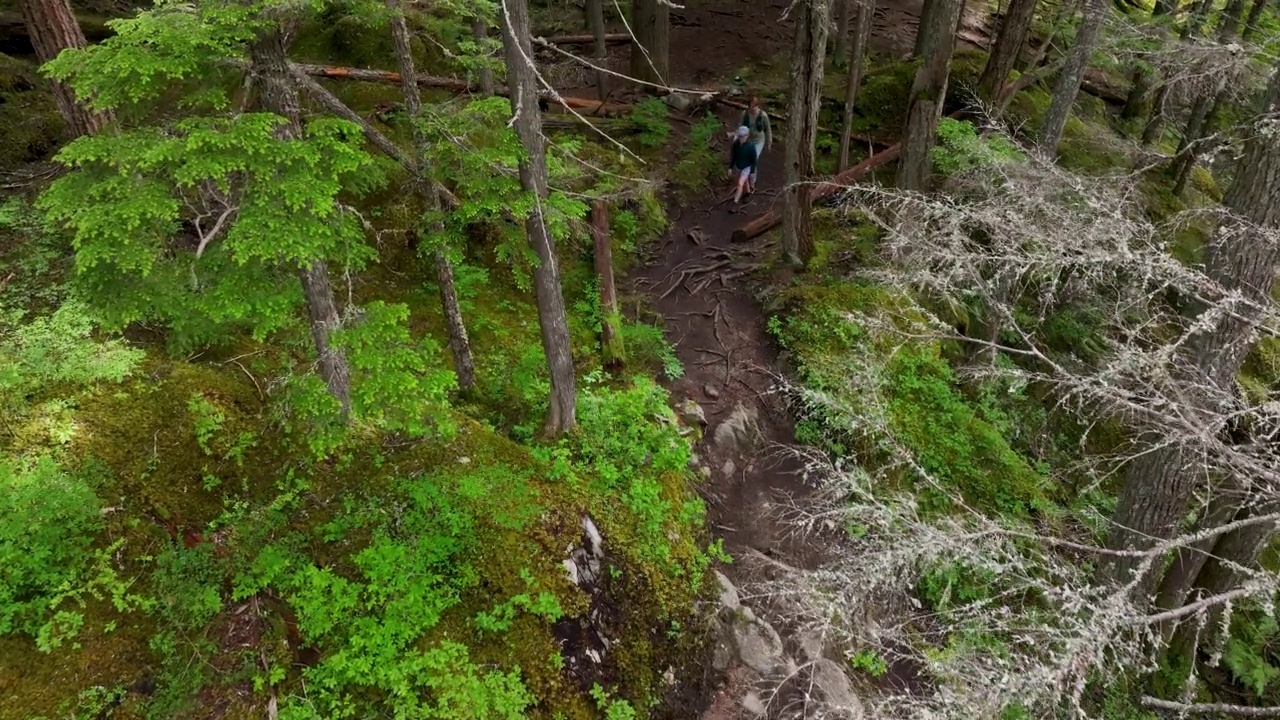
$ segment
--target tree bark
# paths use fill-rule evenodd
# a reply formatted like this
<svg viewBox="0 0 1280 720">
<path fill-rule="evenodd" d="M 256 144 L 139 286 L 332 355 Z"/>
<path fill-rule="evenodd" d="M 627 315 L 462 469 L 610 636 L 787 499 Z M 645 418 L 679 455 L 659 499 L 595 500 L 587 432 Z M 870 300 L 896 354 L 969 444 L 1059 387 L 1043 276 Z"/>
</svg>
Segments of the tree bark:
<svg viewBox="0 0 1280 720">
<path fill-rule="evenodd" d="M 1256 132 L 1248 139 L 1233 183 L 1223 202 L 1232 212 L 1232 219 L 1221 226 L 1208 249 L 1205 273 L 1223 288 L 1239 293 L 1244 301 L 1190 340 L 1176 360 L 1190 387 L 1213 387 L 1220 393 L 1231 393 L 1245 356 L 1252 347 L 1260 319 L 1258 308 L 1268 305 L 1280 256 L 1280 247 L 1265 236 L 1280 225 L 1280 205 L 1273 200 L 1280 191 L 1280 142 L 1269 132 Z M 1122 495 L 1114 516 L 1109 547 L 1145 549 L 1156 541 L 1171 538 L 1186 510 L 1197 475 L 1194 468 L 1185 466 L 1196 458 L 1183 458 L 1177 448 L 1170 447 L 1143 454 L 1128 467 Z M 1263 117 L 1271 118 L 1280 107 L 1280 71 L 1276 72 L 1268 88 Z M 1117 581 L 1125 582 L 1138 563 L 1132 558 L 1114 558 L 1108 567 Z M 1139 585 L 1140 596 L 1145 596 L 1155 581 L 1154 573 L 1148 573 L 1147 580 Z M 1206 392 L 1200 391 L 1188 396 L 1192 402 L 1209 402 Z"/>
<path fill-rule="evenodd" d="M 1253 37 L 1257 30 L 1257 25 L 1263 10 L 1265 10 L 1267 4 L 1267 0 L 1254 0 L 1247 18 L 1241 31 L 1241 39 L 1246 43 L 1252 41 Z"/>
<path fill-rule="evenodd" d="M 492 95 L 494 91 L 493 71 L 486 65 L 482 65 L 478 72 L 478 82 L 482 95 Z M 488 27 L 486 21 L 481 17 L 472 17 L 471 26 L 474 39 L 483 50 L 483 43 L 488 37 Z"/>
<path fill-rule="evenodd" d="M 606 97 L 606 80 L 607 76 L 603 69 L 607 61 L 607 49 L 606 30 L 603 11 L 603 0 L 586 0 L 586 10 L 588 22 L 593 38 L 593 60 L 596 65 L 595 78 L 598 99 L 603 102 Z"/>
<path fill-rule="evenodd" d="M 1110 4 L 1105 0 L 1086 0 L 1084 12 L 1073 46 L 1068 54 L 1066 63 L 1058 78 L 1039 139 L 1040 149 L 1050 155 L 1055 155 L 1077 95 L 1091 54 L 1097 41 Z"/>
<path fill-rule="evenodd" d="M 311 333 L 317 351 L 319 371 L 330 392 L 340 404 L 342 418 L 348 417 L 350 410 L 350 370 L 345 354 L 331 345 L 329 336 L 341 323 L 324 259 L 300 261 L 299 276 L 305 296 Z M 279 130 L 280 137 L 295 141 L 302 136 L 299 102 L 286 57 L 282 30 L 277 26 L 262 32 L 250 48 L 251 67 L 261 87 L 260 96 L 265 109 L 288 120 Z"/>
<path fill-rule="evenodd" d="M 68 0 L 20 0 L 19 4 L 23 21 L 39 62 L 43 64 L 55 58 L 66 48 L 86 48 L 87 42 Z M 89 111 L 78 102 L 72 89 L 59 81 L 51 81 L 54 99 L 69 133 L 72 138 L 99 132 L 111 119 L 110 114 Z"/>
<path fill-rule="evenodd" d="M 950 65 L 954 49 L 954 31 L 962 6 L 960 0 L 935 0 L 935 11 L 929 15 L 930 26 L 921 25 L 920 34 L 936 36 L 938 41 L 925 43 L 929 53 L 923 57 L 909 94 L 907 118 L 902 136 L 902 151 L 897 177 L 899 189 L 922 192 L 927 189 L 931 173 L 931 151 L 935 143 L 935 135 L 946 97 Z"/>
<path fill-rule="evenodd" d="M 666 86 L 666 80 L 669 75 L 669 9 L 667 5 L 656 0 L 632 0 L 632 31 L 636 39 L 631 45 L 630 68 L 630 75 L 642 82 L 660 86 Z"/>
<path fill-rule="evenodd" d="M 1025 43 L 1033 21 L 1038 0 L 1011 0 L 1006 13 L 1003 19 L 993 48 L 979 80 L 978 89 L 979 97 L 988 104 L 995 105 L 999 100 L 1000 92 L 1013 69 Z"/>
<path fill-rule="evenodd" d="M 1131 75 L 1131 86 L 1120 114 L 1121 120 L 1130 120 L 1149 115 L 1148 101 L 1155 84 L 1155 79 L 1151 69 L 1139 63 L 1135 63 Z"/>
<path fill-rule="evenodd" d="M 591 225 L 594 244 L 594 262 L 600 285 L 601 341 L 603 366 L 606 371 L 618 371 L 625 363 L 625 349 L 621 332 L 621 318 L 617 301 L 607 207 L 604 200 L 594 200 L 591 210 Z"/>
<path fill-rule="evenodd" d="M 454 369 L 460 391 L 466 393 L 474 389 L 476 381 L 473 356 L 456 289 L 453 266 L 444 252 L 437 249 L 434 253 L 434 261 L 438 286 L 452 355 L 454 360 Z"/>
<path fill-rule="evenodd" d="M 860 0 L 834 0 L 834 11 L 835 15 L 834 34 L 832 45 L 833 64 L 838 67 L 843 67 L 849 60 L 848 54 L 849 48 L 850 15 L 856 13 L 853 7 Z"/>
<path fill-rule="evenodd" d="M 826 51 L 828 7 L 825 0 L 802 0 L 794 6 L 795 35 L 792 53 L 789 118 L 787 131 L 783 241 L 784 255 L 789 263 L 805 265 L 814 253 L 810 210 L 814 167 L 814 150 L 817 134 Z"/>
<path fill-rule="evenodd" d="M 1173 169 L 1174 181 L 1174 195 L 1181 195 L 1200 154 L 1200 141 L 1211 133 L 1210 129 L 1219 108 L 1225 99 L 1227 89 L 1220 84 L 1214 95 L 1203 95 L 1197 98 L 1190 114 L 1179 144 Z M 1244 0 L 1231 0 L 1224 8 L 1217 34 L 1217 43 L 1222 44 L 1230 43 L 1240 29 L 1240 18 L 1244 5 Z"/>
<path fill-rule="evenodd" d="M 845 7 L 853 5 L 853 41 L 850 51 L 841 128 L 837 172 L 842 172 L 848 167 L 852 140 L 852 123 L 862 76 L 864 61 L 872 27 L 876 0 L 839 0 Z"/>
<path fill-rule="evenodd" d="M 421 165 L 428 149 L 428 143 L 419 124 L 422 109 L 421 92 L 417 82 L 417 73 L 411 50 L 409 29 L 398 0 L 387 0 L 391 14 L 391 28 L 406 107 L 409 117 L 414 148 L 414 159 L 411 170 L 416 191 L 426 202 L 427 210 L 436 210 L 440 206 L 437 195 L 424 175 Z M 453 266 L 443 250 L 437 247 L 433 252 L 437 280 L 458 386 L 462 392 L 469 392 L 475 385 L 474 361 L 454 281 Z M 432 229 L 438 234 L 444 229 L 438 225 Z M 491 73 L 488 84 L 492 84 Z"/>
<path fill-rule="evenodd" d="M 522 188 L 535 197 L 535 208 L 525 222 L 527 238 L 539 262 L 533 273 L 542 341 L 550 373 L 551 385 L 548 414 L 544 429 L 545 437 L 557 437 L 572 429 L 576 423 L 575 375 L 565 306 L 562 294 L 555 245 L 543 217 L 548 191 L 548 177 L 535 71 L 531 64 L 533 56 L 527 0 L 503 0 L 502 29 L 514 126 L 526 153 L 518 165 Z"/>
</svg>

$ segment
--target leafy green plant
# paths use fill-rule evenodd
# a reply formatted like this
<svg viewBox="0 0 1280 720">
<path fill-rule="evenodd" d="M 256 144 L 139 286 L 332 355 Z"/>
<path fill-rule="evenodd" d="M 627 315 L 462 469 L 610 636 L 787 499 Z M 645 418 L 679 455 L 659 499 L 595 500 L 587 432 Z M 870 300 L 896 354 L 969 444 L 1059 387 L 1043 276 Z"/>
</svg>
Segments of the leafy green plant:
<svg viewBox="0 0 1280 720">
<path fill-rule="evenodd" d="M 1004 162 L 1013 162 L 1023 159 L 1022 153 L 1003 136 L 997 135 L 984 138 L 978 136 L 975 126 L 970 122 L 943 117 L 938 126 L 938 145 L 933 149 L 931 157 L 935 168 L 944 175 L 951 175 Z"/>
<path fill-rule="evenodd" d="M 692 129 L 685 149 L 674 169 L 674 184 L 684 192 L 696 192 L 708 189 L 712 179 L 724 173 L 723 162 L 715 144 L 716 138 L 723 130 L 723 124 L 713 115 L 707 114 Z"/>
<path fill-rule="evenodd" d="M 660 147 L 665 144 L 670 134 L 670 125 L 668 120 L 669 108 L 661 99 L 652 97 L 644 100 L 636 105 L 629 118 L 632 125 L 637 129 L 640 146 L 647 148 L 653 148 Z"/>
<path fill-rule="evenodd" d="M 610 697 L 609 693 L 598 683 L 594 683 L 589 693 L 599 709 L 605 713 L 605 720 L 635 720 L 637 716 L 636 710 L 629 702 L 623 699 L 617 699 Z"/>
<path fill-rule="evenodd" d="M 862 650 L 849 657 L 849 662 L 852 668 L 866 672 L 874 677 L 882 677 L 888 670 L 888 665 L 884 658 L 878 653 L 870 650 Z"/>
<path fill-rule="evenodd" d="M 21 633 L 34 637 L 40 650 L 48 651 L 75 637 L 85 620 L 80 612 L 66 607 L 82 602 L 85 596 L 110 597 L 120 612 L 139 606 L 140 600 L 127 593 L 127 585 L 117 577 L 109 562 L 111 552 L 118 549 L 118 544 L 100 553 L 91 552 L 91 543 L 102 526 L 99 500 L 84 479 L 64 473 L 50 458 L 39 458 L 27 461 L 0 458 L 0 634 Z"/>
</svg>

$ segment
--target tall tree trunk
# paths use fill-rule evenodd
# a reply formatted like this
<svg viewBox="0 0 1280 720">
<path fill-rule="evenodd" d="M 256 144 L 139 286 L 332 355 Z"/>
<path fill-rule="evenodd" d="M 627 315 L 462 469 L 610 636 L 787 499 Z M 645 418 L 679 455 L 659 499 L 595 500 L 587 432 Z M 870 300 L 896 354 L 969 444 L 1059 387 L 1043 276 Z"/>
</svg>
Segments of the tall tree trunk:
<svg viewBox="0 0 1280 720">
<path fill-rule="evenodd" d="M 1184 604 L 1219 537 L 1214 536 L 1178 550 L 1169 566 L 1165 571 L 1156 596 L 1156 605 L 1164 610 L 1176 609 Z M 1241 504 L 1247 495 L 1240 477 L 1231 472 L 1219 483 L 1210 488 L 1210 502 L 1197 524 L 1198 530 L 1220 527 L 1232 521 L 1240 510 Z M 1170 623 L 1161 629 L 1167 640 L 1176 623 Z"/>
<path fill-rule="evenodd" d="M 1143 147 L 1150 147 L 1163 135 L 1163 124 L 1166 113 L 1166 108 L 1168 100 L 1169 86 L 1166 82 L 1161 82 L 1156 89 L 1152 102 L 1151 113 L 1147 122 L 1144 127 L 1140 142 Z"/>
<path fill-rule="evenodd" d="M 1148 104 L 1151 93 L 1155 85 L 1155 77 L 1153 71 L 1148 67 L 1140 62 L 1135 62 L 1130 74 L 1131 80 L 1131 87 L 1120 114 L 1121 119 L 1127 121 L 1150 115 Z"/>
<path fill-rule="evenodd" d="M 593 59 L 596 66 L 595 79 L 598 100 L 604 101 L 606 94 L 606 74 L 603 69 L 607 61 L 606 29 L 603 11 L 603 0 L 586 0 L 586 11 L 589 27 L 593 37 Z"/>
<path fill-rule="evenodd" d="M 935 53 L 937 44 L 948 44 L 954 51 L 955 35 L 959 33 L 967 0 L 958 0 L 958 10 L 954 11 L 942 6 L 954 0 L 925 0 L 922 9 L 913 50 L 912 57 L 917 59 L 930 57 Z M 940 12 L 949 17 L 955 17 L 950 35 L 932 30 L 938 23 L 936 16 Z"/>
<path fill-rule="evenodd" d="M 479 69 L 478 80 L 481 92 L 487 96 L 494 93 L 493 73 L 486 63 Z M 488 27 L 484 18 L 477 16 L 472 18 L 471 23 L 473 37 L 482 48 L 488 37 Z"/>
<path fill-rule="evenodd" d="M 399 0 L 387 0 L 391 15 L 391 27 L 404 98 L 410 121 L 414 148 L 414 177 L 412 181 L 418 194 L 426 200 L 427 209 L 433 211 L 439 208 L 438 195 L 427 179 L 420 164 L 426 156 L 428 144 L 419 124 L 422 109 L 421 91 L 417 84 L 418 76 L 412 54 L 408 27 Z M 437 247 L 433 252 L 438 286 L 459 388 L 464 394 L 475 387 L 474 362 L 454 280 L 453 266 L 443 250 Z M 438 223 L 432 230 L 439 235 L 443 229 Z"/>
<path fill-rule="evenodd" d="M 807 263 L 813 252 L 811 209 L 812 177 L 814 173 L 814 149 L 817 133 L 825 61 L 828 9 L 826 0 L 801 0 L 794 7 L 795 34 L 792 55 L 786 154 L 786 192 L 783 214 L 783 247 L 787 262 L 800 265 Z"/>
<path fill-rule="evenodd" d="M 999 100 L 1000 93 L 1013 68 L 1025 43 L 1033 21 L 1038 0 L 1011 0 L 1003 19 L 993 48 L 979 80 L 978 89 L 979 96 L 985 102 L 994 106 Z"/>
<path fill-rule="evenodd" d="M 327 269 L 327 264 L 320 259 L 299 270 L 299 276 L 305 296 L 310 329 L 317 354 L 319 371 L 330 392 L 339 403 L 342 418 L 348 418 L 350 411 L 350 368 L 344 353 L 330 344 L 330 336 L 341 324 Z"/>
<path fill-rule="evenodd" d="M 838 161 L 838 171 L 843 171 L 849 166 L 853 117 L 861 81 L 866 51 L 873 23 L 875 7 L 875 0 L 840 0 L 847 6 L 852 4 L 854 33 L 847 72 Z"/>
<path fill-rule="evenodd" d="M 86 40 L 68 0 L 20 0 L 19 5 L 24 24 L 39 61 L 41 65 L 55 58 L 66 48 L 86 48 Z M 71 88 L 58 81 L 51 81 L 54 99 L 70 135 L 74 137 L 96 133 L 112 119 L 109 114 L 91 112 L 78 103 Z"/>
<path fill-rule="evenodd" d="M 1229 241 L 1261 254 L 1260 258 L 1251 261 L 1250 274 L 1260 281 L 1274 283 L 1275 277 L 1256 263 L 1274 263 L 1280 255 L 1264 235 L 1280 226 L 1280 211 L 1273 199 L 1280 190 L 1280 142 L 1268 133 L 1253 133 L 1247 141 L 1233 184 L 1223 202 L 1232 211 L 1233 225 L 1219 230 L 1235 236 Z M 1237 529 L 1180 552 L 1164 578 L 1159 599 L 1162 607 L 1169 609 L 1181 606 L 1194 588 L 1209 596 L 1229 591 L 1240 581 L 1239 572 L 1232 564 L 1247 568 L 1255 565 L 1262 550 L 1269 544 L 1277 529 L 1274 524 L 1260 524 Z M 1245 478 L 1228 476 L 1212 497 L 1210 506 L 1200 524 L 1201 529 L 1220 527 L 1228 522 L 1271 513 L 1277 510 L 1277 501 L 1258 497 Z M 1279 67 L 1271 79 L 1261 105 L 1261 118 L 1272 117 L 1280 108 L 1280 71 Z"/>
<path fill-rule="evenodd" d="M 1211 133 L 1212 121 L 1216 115 L 1221 103 L 1225 102 L 1227 89 L 1221 84 L 1213 95 L 1203 95 L 1197 98 L 1190 114 L 1179 144 L 1173 169 L 1174 180 L 1174 195 L 1181 195 L 1192 170 L 1199 158 L 1201 141 Z M 1240 18 L 1244 5 L 1244 0 L 1231 0 L 1224 8 L 1217 34 L 1217 42 L 1224 45 L 1231 42 L 1240 28 Z"/>
<path fill-rule="evenodd" d="M 858 0 L 834 0 L 834 12 L 836 16 L 834 26 L 834 36 L 832 40 L 832 52 L 834 66 L 843 67 L 844 63 L 848 62 L 850 15 L 856 12 L 853 7 Z"/>
<path fill-rule="evenodd" d="M 632 29 L 634 40 L 631 45 L 630 68 L 630 76 L 644 82 L 665 87 L 669 72 L 669 6 L 656 0 L 632 0 Z"/>
<path fill-rule="evenodd" d="M 542 342 L 550 373 L 551 385 L 548 416 L 544 428 L 545 437 L 558 437 L 576 425 L 575 375 L 565 306 L 562 294 L 555 245 L 542 215 L 548 194 L 548 176 L 535 70 L 531 65 L 533 56 L 527 0 L 503 0 L 501 21 L 514 126 L 526 153 L 518 165 L 522 188 L 534 196 L 535 207 L 525 224 L 527 238 L 539 261 L 533 273 Z"/>
<path fill-rule="evenodd" d="M 1080 4 L 1080 0 L 1062 0 L 1049 25 L 1049 31 L 1038 45 L 1031 42 L 1025 43 L 1017 58 L 1014 68 L 1021 72 L 1026 73 L 1037 67 L 1046 58 L 1050 47 L 1056 39 L 1066 28 L 1068 22 L 1074 13 L 1075 7 Z"/>
<path fill-rule="evenodd" d="M 1258 24 L 1263 10 L 1265 10 L 1268 0 L 1254 0 L 1247 18 L 1241 31 L 1241 39 L 1246 43 L 1251 41 L 1258 28 Z"/>
<path fill-rule="evenodd" d="M 1273 202 L 1280 190 L 1280 142 L 1270 133 L 1258 132 L 1248 139 L 1233 183 L 1223 202 L 1232 212 L 1232 219 L 1220 227 L 1208 249 L 1206 274 L 1229 292 L 1237 292 L 1244 300 L 1191 339 L 1179 357 L 1189 387 L 1211 387 L 1223 394 L 1233 392 L 1235 380 L 1244 358 L 1253 345 L 1260 320 L 1258 308 L 1265 307 L 1270 299 L 1280 258 L 1280 247 L 1265 236 L 1280 226 L 1280 204 Z M 1122 496 L 1113 517 L 1113 530 L 1108 544 L 1113 548 L 1147 548 L 1157 541 L 1172 537 L 1187 509 L 1188 500 L 1196 479 L 1196 457 L 1183 457 L 1177 448 L 1169 447 L 1142 454 L 1127 470 Z M 1264 117 L 1271 117 L 1280 107 L 1280 71 L 1276 72 L 1268 88 Z M 1132 558 L 1114 558 L 1109 568 L 1115 578 L 1125 582 L 1138 563 Z M 1139 588 L 1144 597 L 1157 578 L 1151 572 Z M 1205 392 L 1189 395 L 1191 402 L 1210 402 Z"/>
<path fill-rule="evenodd" d="M 1045 118 L 1039 140 L 1040 149 L 1050 155 L 1055 155 L 1080 87 L 1089 58 L 1097 43 L 1110 3 L 1105 0 L 1086 0 L 1083 16 L 1072 47 L 1068 54 L 1066 63 L 1058 77 L 1050 105 Z"/>
<path fill-rule="evenodd" d="M 441 302 L 454 363 L 454 368 L 459 388 L 464 393 L 470 392 L 475 386 L 476 381 L 473 356 L 470 348 L 469 339 L 456 289 L 453 265 L 443 251 L 437 249 L 434 253 L 434 261 Z M 441 232 L 444 228 L 437 225 L 436 230 Z"/>
<path fill-rule="evenodd" d="M 930 26 L 921 26 L 919 33 L 936 36 L 937 40 L 926 43 L 930 53 L 924 56 L 915 76 L 909 95 L 907 116 L 901 143 L 902 150 L 897 177 L 899 189 L 915 191 L 927 191 L 931 172 L 931 151 L 935 144 L 937 125 L 942 113 L 948 85 L 950 65 L 954 49 L 954 31 L 962 5 L 960 0 L 935 0 L 935 11 L 929 14 Z"/>
<path fill-rule="evenodd" d="M 621 318 L 617 302 L 607 208 L 605 200 L 594 200 L 591 210 L 591 225 L 594 244 L 594 262 L 600 285 L 601 341 L 603 366 L 606 370 L 615 371 L 625 365 L 625 349 L 621 333 Z"/>
<path fill-rule="evenodd" d="M 348 416 L 350 409 L 350 369 L 344 353 L 330 344 L 330 335 L 341 323 L 325 262 L 321 258 L 308 262 L 302 260 L 299 275 L 306 301 L 311 332 L 318 356 L 319 371 L 331 394 L 339 401 L 343 418 Z M 298 96 L 290 75 L 283 40 L 283 31 L 277 26 L 262 32 L 250 48 L 251 69 L 261 85 L 259 95 L 265 109 L 288 120 L 277 130 L 283 139 L 296 140 L 302 136 Z"/>
</svg>

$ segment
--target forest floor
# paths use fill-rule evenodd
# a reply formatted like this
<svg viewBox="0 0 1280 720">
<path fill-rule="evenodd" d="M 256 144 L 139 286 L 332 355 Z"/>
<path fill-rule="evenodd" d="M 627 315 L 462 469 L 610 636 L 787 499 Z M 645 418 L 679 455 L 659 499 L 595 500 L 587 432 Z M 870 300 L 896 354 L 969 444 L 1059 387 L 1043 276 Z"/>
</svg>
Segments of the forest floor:
<svg viewBox="0 0 1280 720">
<path fill-rule="evenodd" d="M 735 558 L 759 553 L 796 568 L 814 568 L 833 548 L 829 538 L 795 535 L 776 511 L 782 502 L 802 502 L 809 492 L 795 435 L 795 419 L 779 389 L 780 366 L 777 347 L 766 331 L 768 317 L 759 300 L 761 291 L 791 282 L 790 271 L 776 269 L 778 233 L 768 233 L 752 242 L 737 244 L 729 240 L 735 228 L 781 203 L 784 184 L 785 124 L 773 120 L 774 146 L 763 155 L 756 194 L 740 207 L 733 207 L 729 180 L 714 183 L 710 193 L 667 197 L 671 226 L 650 259 L 628 278 L 629 290 L 664 318 L 666 334 L 684 368 L 684 375 L 669 388 L 676 403 L 690 399 L 700 404 L 708 425 L 698 454 L 712 474 L 703 491 L 711 530 Z M 792 33 L 787 0 L 772 0 L 749 7 L 739 0 L 672 12 L 670 68 L 673 86 L 698 87 L 727 83 L 748 74 L 746 93 L 770 94 L 763 75 L 785 82 Z M 883 0 L 877 3 L 870 50 L 876 55 L 901 58 L 910 52 L 922 4 L 920 0 Z M 731 667 L 720 687 L 710 689 L 700 708 L 702 720 L 731 720 L 753 717 L 741 702 L 751 691 L 749 675 Z M 972 12 L 961 25 L 957 46 L 981 42 L 989 19 Z M 752 563 L 738 563 L 721 569 L 736 586 L 751 583 Z M 609 65 L 615 72 L 626 74 L 630 49 L 625 45 L 612 48 Z M 736 123 L 740 110 L 720 108 L 726 134 Z M 774 114 L 786 108 L 765 107 Z"/>
</svg>

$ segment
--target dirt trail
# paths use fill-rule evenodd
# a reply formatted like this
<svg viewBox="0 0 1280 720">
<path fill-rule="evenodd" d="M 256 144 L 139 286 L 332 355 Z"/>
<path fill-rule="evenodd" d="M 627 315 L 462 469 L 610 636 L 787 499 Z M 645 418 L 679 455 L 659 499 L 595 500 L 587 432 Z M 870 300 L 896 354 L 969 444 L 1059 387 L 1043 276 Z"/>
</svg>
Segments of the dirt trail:
<svg viewBox="0 0 1280 720">
<path fill-rule="evenodd" d="M 729 183 L 726 177 L 714 190 L 668 208 L 674 222 L 651 263 L 628 278 L 633 293 L 648 297 L 653 309 L 665 318 L 665 331 L 686 371 L 670 388 L 676 403 L 690 399 L 699 404 L 708 424 L 697 452 L 712 476 L 703 487 L 712 531 L 735 557 L 758 551 L 792 566 L 810 568 L 820 564 L 831 546 L 820 538 L 791 535 L 772 509 L 785 496 L 802 502 L 811 490 L 804 480 L 795 450 L 794 417 L 776 393 L 777 350 L 766 330 L 767 319 L 753 291 L 766 283 L 787 280 L 758 273 L 770 252 L 766 238 L 738 245 L 729 240 L 734 229 L 782 200 L 785 127 L 775 121 L 775 143 L 763 156 L 757 192 L 741 209 L 731 212 L 732 202 L 724 201 Z M 673 84 L 725 83 L 744 66 L 788 58 L 792 32 L 790 21 L 779 19 L 791 0 L 769 0 L 753 6 L 738 0 L 726 0 L 673 13 L 671 56 Z M 871 52 L 899 58 L 911 50 L 922 0 L 879 0 L 873 25 Z M 752 679 L 734 665 L 700 710 L 702 720 L 735 720 L 759 716 L 743 706 Z M 966 16 L 959 39 L 972 45 L 972 29 L 983 27 L 986 17 Z M 739 564 L 721 569 L 736 586 L 751 582 L 746 568 Z M 617 49 L 609 64 L 625 73 L 627 48 Z M 726 132 L 737 124 L 738 110 L 721 109 Z"/>
</svg>

